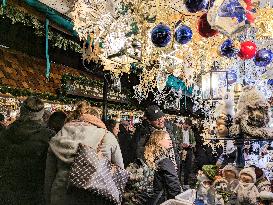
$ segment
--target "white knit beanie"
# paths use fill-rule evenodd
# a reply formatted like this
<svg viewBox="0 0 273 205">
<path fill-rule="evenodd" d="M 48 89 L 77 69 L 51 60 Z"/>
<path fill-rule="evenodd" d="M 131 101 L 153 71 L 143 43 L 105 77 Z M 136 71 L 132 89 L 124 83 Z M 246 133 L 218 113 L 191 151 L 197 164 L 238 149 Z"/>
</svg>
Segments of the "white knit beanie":
<svg viewBox="0 0 273 205">
<path fill-rule="evenodd" d="M 237 179 L 239 175 L 239 173 L 236 167 L 231 164 L 229 164 L 227 165 L 223 168 L 223 171 L 231 171 L 235 173 Z"/>
<path fill-rule="evenodd" d="M 240 171 L 239 176 L 240 178 L 242 173 L 243 175 L 243 173 L 251 176 L 253 180 L 254 184 L 256 182 L 256 178 L 255 169 L 252 167 L 246 167 L 248 168 L 244 168 L 244 169 Z"/>
</svg>

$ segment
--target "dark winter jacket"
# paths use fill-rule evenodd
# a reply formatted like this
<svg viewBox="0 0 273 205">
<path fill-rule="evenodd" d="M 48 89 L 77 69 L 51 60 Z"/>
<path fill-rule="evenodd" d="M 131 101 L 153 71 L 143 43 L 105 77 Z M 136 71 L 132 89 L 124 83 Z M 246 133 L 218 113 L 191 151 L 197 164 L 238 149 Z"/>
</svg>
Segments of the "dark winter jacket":
<svg viewBox="0 0 273 205">
<path fill-rule="evenodd" d="M 142 124 L 143 125 L 138 126 L 133 137 L 133 142 L 134 148 L 133 148 L 135 155 L 134 160 L 138 159 L 136 158 L 144 159 L 144 153 L 145 147 L 153 131 L 156 130 L 147 120 L 144 120 Z M 168 133 L 169 133 L 173 143 L 173 147 L 175 156 L 176 163 L 178 168 L 180 167 L 180 159 L 177 147 L 175 141 L 173 133 L 171 129 L 168 127 L 165 128 Z"/>
<path fill-rule="evenodd" d="M 118 140 L 122 154 L 123 158 L 124 166 L 127 167 L 132 161 L 133 163 L 133 158 L 132 151 L 133 148 L 132 143 L 132 134 L 126 130 L 124 126 L 122 125 L 120 125 L 120 131 L 118 135 Z"/>
<path fill-rule="evenodd" d="M 0 189 L 0 204 L 11 205 L 38 205 L 43 204 L 44 200 L 43 192 L 45 165 L 49 138 L 55 134 L 50 130 L 41 125 L 38 121 L 26 120 L 28 121 L 16 120 L 3 134 L 1 138 L 6 147 L 1 147 L 2 151 L 5 150 L 5 156 L 1 156 L 4 163 L 1 168 Z"/>
<path fill-rule="evenodd" d="M 1 134 L 4 130 L 5 132 L 6 126 L 1 123 L 0 124 L 0 137 L 1 135 Z"/>
<path fill-rule="evenodd" d="M 133 137 L 133 143 L 135 147 L 134 148 L 135 156 L 135 160 L 138 158 L 144 159 L 144 152 L 145 146 L 148 141 L 151 134 L 155 129 L 147 120 L 144 120 L 141 125 L 139 125 L 136 129 L 135 133 Z"/>
<path fill-rule="evenodd" d="M 153 195 L 148 201 L 147 205 L 155 205 L 160 204 L 169 199 L 174 199 L 176 195 L 180 194 L 181 193 L 181 189 L 178 176 L 174 165 L 170 159 L 168 158 L 164 158 L 158 162 L 158 168 L 155 172 L 154 179 L 154 186 L 153 184 L 154 191 Z"/>
</svg>

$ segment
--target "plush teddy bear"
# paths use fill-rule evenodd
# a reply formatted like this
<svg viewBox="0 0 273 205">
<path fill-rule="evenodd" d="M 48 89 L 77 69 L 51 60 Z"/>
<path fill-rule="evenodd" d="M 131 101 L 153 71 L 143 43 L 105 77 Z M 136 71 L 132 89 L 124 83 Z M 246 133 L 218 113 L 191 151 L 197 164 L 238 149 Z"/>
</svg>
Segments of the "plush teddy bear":
<svg viewBox="0 0 273 205">
<path fill-rule="evenodd" d="M 235 190 L 234 190 L 237 194 L 237 204 L 240 205 L 245 204 L 252 205 L 256 205 L 257 203 L 257 197 L 259 197 L 259 193 L 257 187 L 255 186 L 256 178 L 255 171 L 253 167 L 247 167 L 249 168 L 245 168 L 239 172 L 239 183 Z"/>
<path fill-rule="evenodd" d="M 214 117 L 216 118 L 216 126 L 217 124 L 216 130 L 217 136 L 221 137 L 225 137 L 229 134 L 228 131 L 229 124 L 231 124 L 233 116 L 234 116 L 234 104 L 233 99 L 230 93 L 227 93 L 224 97 L 224 98 L 215 109 Z"/>
</svg>

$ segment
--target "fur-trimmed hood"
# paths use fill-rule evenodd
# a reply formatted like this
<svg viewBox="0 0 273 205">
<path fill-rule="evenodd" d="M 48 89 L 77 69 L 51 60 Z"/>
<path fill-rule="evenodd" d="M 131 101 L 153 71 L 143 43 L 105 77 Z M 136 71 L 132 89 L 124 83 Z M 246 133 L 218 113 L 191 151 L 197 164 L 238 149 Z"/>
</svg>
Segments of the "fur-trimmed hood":
<svg viewBox="0 0 273 205">
<path fill-rule="evenodd" d="M 97 148 L 102 138 L 104 143 L 105 142 L 111 145 L 111 140 L 115 144 L 114 140 L 116 140 L 114 136 L 104 128 L 104 124 L 98 119 L 92 121 L 94 122 L 86 122 L 86 119 L 91 119 L 96 118 L 93 116 L 85 117 L 86 118 L 82 118 L 78 121 L 73 121 L 65 124 L 61 131 L 54 136 L 49 143 L 52 150 L 55 155 L 62 161 L 68 163 L 72 163 L 79 144 L 80 143 L 87 145 L 97 150 Z"/>
</svg>

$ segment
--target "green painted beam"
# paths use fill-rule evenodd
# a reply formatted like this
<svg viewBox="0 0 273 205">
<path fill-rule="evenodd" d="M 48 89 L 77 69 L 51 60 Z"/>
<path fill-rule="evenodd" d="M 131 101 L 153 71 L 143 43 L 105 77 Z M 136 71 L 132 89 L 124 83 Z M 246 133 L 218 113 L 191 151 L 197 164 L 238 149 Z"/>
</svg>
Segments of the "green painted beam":
<svg viewBox="0 0 273 205">
<path fill-rule="evenodd" d="M 55 23 L 61 27 L 65 29 L 70 32 L 73 36 L 78 36 L 77 32 L 74 30 L 73 29 L 74 23 L 69 20 L 61 16 L 57 11 L 42 3 L 37 0 L 23 0 L 26 4 L 34 8 L 38 11 L 42 13 L 46 16 L 46 18 Z"/>
</svg>

